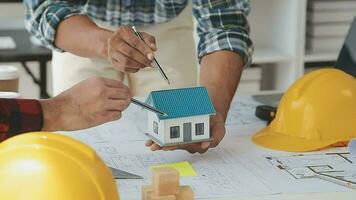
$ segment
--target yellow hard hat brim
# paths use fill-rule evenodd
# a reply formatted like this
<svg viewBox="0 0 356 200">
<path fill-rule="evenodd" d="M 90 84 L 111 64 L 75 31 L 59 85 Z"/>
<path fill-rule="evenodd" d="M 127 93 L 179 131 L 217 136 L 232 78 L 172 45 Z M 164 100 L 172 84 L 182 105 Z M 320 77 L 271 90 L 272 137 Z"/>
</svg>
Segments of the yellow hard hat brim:
<svg viewBox="0 0 356 200">
<path fill-rule="evenodd" d="M 266 127 L 257 133 L 252 137 L 252 141 L 256 144 L 264 147 L 269 148 L 276 150 L 294 152 L 302 152 L 318 150 L 329 146 L 333 144 L 338 141 L 325 140 L 327 141 L 313 140 L 307 140 L 303 138 L 296 137 L 284 135 L 280 133 L 278 133 L 271 131 L 269 127 Z"/>
</svg>

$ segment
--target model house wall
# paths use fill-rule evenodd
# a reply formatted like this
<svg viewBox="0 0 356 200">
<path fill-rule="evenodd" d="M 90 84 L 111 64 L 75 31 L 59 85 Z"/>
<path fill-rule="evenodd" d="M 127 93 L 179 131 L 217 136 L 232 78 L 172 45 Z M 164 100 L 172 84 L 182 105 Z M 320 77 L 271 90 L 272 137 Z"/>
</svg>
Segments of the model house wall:
<svg viewBox="0 0 356 200">
<path fill-rule="evenodd" d="M 187 142 L 205 139 L 209 139 L 210 138 L 209 121 L 209 115 L 204 115 L 202 116 L 197 116 L 181 118 L 172 119 L 166 120 L 164 121 L 165 133 L 165 141 L 166 143 Z M 189 141 L 184 141 L 184 132 L 184 128 L 183 124 L 186 123 L 190 123 L 191 127 L 191 140 Z M 180 137 L 175 139 L 170 138 L 170 128 L 175 126 L 178 126 L 180 130 Z M 203 123 L 204 125 L 204 134 L 202 135 L 196 135 L 196 127 L 195 125 L 199 123 Z"/>
<path fill-rule="evenodd" d="M 148 113 L 148 129 L 156 139 L 163 142 L 167 144 L 174 143 L 189 142 L 199 140 L 210 139 L 210 115 L 206 115 L 189 117 L 177 118 L 173 119 L 161 120 L 159 122 L 157 115 L 153 113 Z M 171 138 L 171 127 L 179 127 L 179 138 Z M 203 133 L 199 129 L 201 135 L 196 135 L 196 124 L 203 124 Z M 154 132 L 154 122 L 157 122 L 157 126 L 158 134 Z M 190 135 L 188 132 L 189 123 L 190 125 Z M 185 122 L 186 124 L 184 128 Z"/>
<path fill-rule="evenodd" d="M 160 123 L 156 113 L 150 112 L 148 112 L 148 125 L 147 125 L 149 133 L 152 137 L 154 137 L 158 140 L 163 142 L 165 138 L 163 132 L 164 134 L 164 124 L 162 120 L 161 122 L 163 123 Z M 156 133 L 154 133 L 153 122 L 158 122 L 158 134 Z"/>
</svg>

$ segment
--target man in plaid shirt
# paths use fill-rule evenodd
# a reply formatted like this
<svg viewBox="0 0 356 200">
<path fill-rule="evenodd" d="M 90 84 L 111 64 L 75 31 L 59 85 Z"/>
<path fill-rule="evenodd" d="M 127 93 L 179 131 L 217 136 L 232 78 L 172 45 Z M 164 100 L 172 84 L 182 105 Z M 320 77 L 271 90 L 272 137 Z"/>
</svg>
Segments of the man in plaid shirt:
<svg viewBox="0 0 356 200">
<path fill-rule="evenodd" d="M 119 81 L 97 77 L 93 77 L 79 83 L 73 87 L 59 95 L 53 98 L 46 100 L 18 99 L 0 99 L 0 142 L 17 134 L 35 131 L 67 131 L 87 128 L 99 125 L 106 122 L 119 119 L 123 110 L 130 104 L 131 94 L 128 88 Z"/>
<path fill-rule="evenodd" d="M 225 132 L 225 122 L 231 101 L 235 93 L 243 68 L 251 63 L 252 43 L 249 37 L 249 26 L 246 17 L 250 9 L 248 0 L 152 0 L 47 0 L 24 0 L 27 10 L 27 27 L 30 33 L 35 36 L 48 47 L 55 50 L 53 56 L 54 92 L 58 93 L 84 78 L 97 74 L 126 81 L 134 95 L 143 95 L 152 90 L 163 89 L 167 87 L 157 71 L 151 68 L 153 57 L 157 58 L 171 80 L 172 87 L 184 87 L 199 84 L 207 88 L 212 99 L 217 113 L 211 120 L 211 131 L 214 141 L 195 144 L 172 147 L 168 150 L 178 149 L 184 149 L 192 153 L 197 152 L 205 152 L 208 148 L 217 146 L 224 136 Z M 193 15 L 196 21 L 196 28 L 199 40 L 197 48 L 197 57 L 195 57 L 193 34 Z M 140 41 L 131 28 L 132 24 L 139 27 L 145 41 Z M 153 150 L 162 149 L 157 145 L 150 141 L 145 144 Z M 195 61 L 201 65 L 199 73 Z"/>
</svg>

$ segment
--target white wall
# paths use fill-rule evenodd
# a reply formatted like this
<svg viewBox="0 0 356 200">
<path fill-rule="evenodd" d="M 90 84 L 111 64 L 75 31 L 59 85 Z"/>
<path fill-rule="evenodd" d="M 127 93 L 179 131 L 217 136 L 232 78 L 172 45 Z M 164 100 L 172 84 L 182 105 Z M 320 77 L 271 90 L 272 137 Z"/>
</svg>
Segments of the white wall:
<svg viewBox="0 0 356 200">
<path fill-rule="evenodd" d="M 13 29 L 24 28 L 25 9 L 22 3 L 1 3 L 0 6 L 0 29 Z"/>
<path fill-rule="evenodd" d="M 152 112 L 148 112 L 148 118 L 147 122 L 148 122 L 147 126 L 148 130 L 147 132 L 149 133 L 158 140 L 162 142 L 163 143 L 165 142 L 164 137 L 164 121 L 158 121 L 158 118 L 156 114 Z M 153 131 L 153 121 L 159 122 L 158 123 L 158 134 L 155 134 Z"/>
</svg>

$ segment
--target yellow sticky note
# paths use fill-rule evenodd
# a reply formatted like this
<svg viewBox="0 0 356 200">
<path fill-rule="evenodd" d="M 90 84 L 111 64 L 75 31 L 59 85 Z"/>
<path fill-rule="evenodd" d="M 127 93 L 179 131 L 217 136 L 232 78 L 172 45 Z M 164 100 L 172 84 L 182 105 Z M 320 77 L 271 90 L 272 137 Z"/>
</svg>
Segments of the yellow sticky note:
<svg viewBox="0 0 356 200">
<path fill-rule="evenodd" d="M 197 176 L 197 172 L 196 172 L 191 164 L 187 161 L 182 161 L 184 162 L 169 163 L 152 166 L 151 165 L 150 170 L 157 168 L 166 167 L 171 167 L 175 169 L 179 172 L 180 177 L 192 177 Z"/>
</svg>

